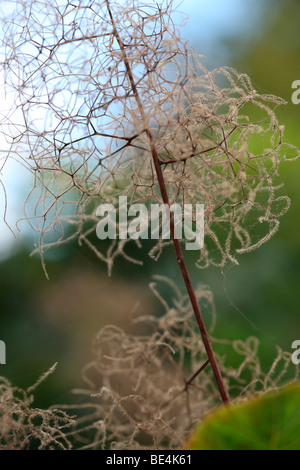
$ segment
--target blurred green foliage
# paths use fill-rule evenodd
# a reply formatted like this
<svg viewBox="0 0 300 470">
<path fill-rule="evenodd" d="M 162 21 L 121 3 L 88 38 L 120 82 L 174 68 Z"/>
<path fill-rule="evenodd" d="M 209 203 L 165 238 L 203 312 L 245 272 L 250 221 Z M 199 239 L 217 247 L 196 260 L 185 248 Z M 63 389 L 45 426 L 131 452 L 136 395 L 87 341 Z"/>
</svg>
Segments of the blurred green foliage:
<svg viewBox="0 0 300 470">
<path fill-rule="evenodd" d="M 227 286 L 225 295 L 230 298 L 229 307 L 222 308 L 223 299 L 219 304 L 219 317 L 224 315 L 226 321 L 222 328 L 222 335 L 230 334 L 230 324 L 236 324 L 235 317 L 246 316 L 255 326 L 253 333 L 260 337 L 263 346 L 270 351 L 271 344 L 277 343 L 289 351 L 293 339 L 300 335 L 299 307 L 300 303 L 299 289 L 300 279 L 300 239 L 299 235 L 300 191 L 299 179 L 300 161 L 294 162 L 283 162 L 280 167 L 280 178 L 284 185 L 281 191 L 289 196 L 292 202 L 291 208 L 282 219 L 279 231 L 267 244 L 255 252 L 240 258 L 240 266 L 226 269 L 217 289 L 223 298 L 222 281 Z M 285 141 L 300 148 L 300 106 L 294 105 L 291 100 L 293 81 L 300 78 L 300 40 L 298 22 L 300 3 L 294 0 L 283 2 L 273 2 L 265 1 L 266 7 L 264 11 L 266 19 L 262 24 L 262 29 L 255 32 L 255 36 L 243 50 L 243 54 L 234 56 L 231 64 L 241 72 L 245 72 L 250 76 L 255 88 L 260 92 L 271 93 L 281 97 L 287 101 L 287 105 L 279 107 L 276 111 L 279 120 L 285 127 Z M 252 327 L 242 320 L 244 330 Z M 235 50 L 234 43 L 231 50 Z"/>
</svg>

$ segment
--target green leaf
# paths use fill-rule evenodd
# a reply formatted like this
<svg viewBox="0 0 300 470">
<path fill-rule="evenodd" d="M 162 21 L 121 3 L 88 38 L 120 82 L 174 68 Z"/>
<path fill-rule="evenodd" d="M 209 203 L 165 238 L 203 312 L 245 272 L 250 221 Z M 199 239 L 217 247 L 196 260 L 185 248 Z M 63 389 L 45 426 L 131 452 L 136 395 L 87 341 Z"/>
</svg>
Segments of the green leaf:
<svg viewBox="0 0 300 470">
<path fill-rule="evenodd" d="M 237 405 L 223 406 L 208 416 L 196 429 L 185 446 L 187 450 L 300 450 L 300 381 L 277 391 L 268 392 L 246 402 Z"/>
</svg>

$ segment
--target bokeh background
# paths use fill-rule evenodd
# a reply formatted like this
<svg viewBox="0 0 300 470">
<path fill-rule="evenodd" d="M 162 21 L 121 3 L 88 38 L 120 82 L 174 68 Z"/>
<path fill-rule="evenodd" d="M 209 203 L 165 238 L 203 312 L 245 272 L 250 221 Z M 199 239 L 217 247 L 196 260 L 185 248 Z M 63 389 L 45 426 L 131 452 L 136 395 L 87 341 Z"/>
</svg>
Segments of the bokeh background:
<svg viewBox="0 0 300 470">
<path fill-rule="evenodd" d="M 46 258 L 50 281 L 46 280 L 38 256 L 29 257 L 38 237 L 31 233 L 25 222 L 20 222 L 16 240 L 0 218 L 0 339 L 5 341 L 7 348 L 7 365 L 0 365 L 0 375 L 5 375 L 15 386 L 28 387 L 54 363 L 58 362 L 57 371 L 40 387 L 36 397 L 36 406 L 42 406 L 69 401 L 71 388 L 82 386 L 80 374 L 82 368 L 92 357 L 91 346 L 93 337 L 104 324 L 113 323 L 126 327 L 133 312 L 160 314 L 161 308 L 148 287 L 152 274 L 169 275 L 184 289 L 172 250 L 167 250 L 157 263 L 140 252 L 139 256 L 145 264 L 141 267 L 118 260 L 112 278 L 108 278 L 105 268 L 90 252 L 74 243 L 48 252 Z M 276 345 L 289 352 L 293 341 L 300 338 L 300 268 L 300 228 L 299 224 L 300 202 L 300 161 L 283 163 L 281 167 L 281 178 L 284 183 L 283 192 L 292 199 L 291 209 L 282 217 L 279 231 L 269 242 L 254 252 L 241 256 L 239 266 L 228 266 L 223 269 L 211 268 L 204 270 L 192 269 L 193 282 L 209 285 L 213 291 L 217 310 L 217 324 L 214 334 L 217 338 L 233 339 L 257 336 L 260 342 L 259 354 L 266 370 L 276 356 Z M 285 141 L 300 147 L 300 106 L 292 104 L 292 83 L 300 78 L 300 34 L 299 30 L 300 4 L 298 0 L 209 0 L 183 0 L 178 9 L 191 17 L 182 30 L 182 34 L 205 59 L 206 65 L 211 68 L 221 65 L 232 66 L 250 75 L 255 89 L 263 93 L 271 93 L 286 99 L 287 105 L 277 109 L 278 118 L 285 127 Z M 7 220 L 13 228 L 17 219 L 22 216 L 22 204 L 30 181 L 21 169 L 10 165 L 3 172 L 2 177 L 7 186 L 9 198 Z M 227 354 L 223 345 L 217 345 L 218 353 Z M 4 211 L 4 199 L 1 193 L 1 216 Z"/>
</svg>

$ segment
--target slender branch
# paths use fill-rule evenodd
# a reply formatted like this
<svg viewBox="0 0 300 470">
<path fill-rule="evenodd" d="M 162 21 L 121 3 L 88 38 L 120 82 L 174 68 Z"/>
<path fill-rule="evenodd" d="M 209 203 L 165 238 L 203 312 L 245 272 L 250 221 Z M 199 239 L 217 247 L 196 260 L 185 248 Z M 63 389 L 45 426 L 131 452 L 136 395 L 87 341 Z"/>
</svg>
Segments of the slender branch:
<svg viewBox="0 0 300 470">
<path fill-rule="evenodd" d="M 199 328 L 208 357 L 214 374 L 221 397 L 224 403 L 229 403 L 229 397 L 219 369 L 211 343 L 205 325 L 196 296 L 184 258 L 180 242 L 176 234 L 173 215 L 170 210 L 170 204 L 168 195 L 158 153 L 156 147 L 154 138 L 150 128 L 150 124 L 145 112 L 130 65 L 126 52 L 124 44 L 118 32 L 112 13 L 109 0 L 105 0 L 108 12 L 113 29 L 113 33 L 119 45 L 126 71 L 144 126 L 145 131 L 148 137 L 150 145 L 152 157 L 159 186 L 163 202 L 169 209 L 170 230 L 178 262 L 182 275 Z"/>
<path fill-rule="evenodd" d="M 236 129 L 236 126 L 234 126 L 229 133 L 225 136 L 221 142 L 213 146 L 198 152 L 195 152 L 185 157 L 179 159 L 161 160 L 160 163 L 162 165 L 175 164 L 173 163 L 185 162 L 191 158 L 201 155 L 220 148 L 223 152 L 222 146 Z"/>
<path fill-rule="evenodd" d="M 180 397 L 183 393 L 188 392 L 189 387 L 194 384 L 193 383 L 193 382 L 198 375 L 207 367 L 210 362 L 208 359 L 189 379 L 186 379 L 184 375 L 180 369 L 178 371 L 182 377 L 185 384 L 183 388 L 178 391 L 172 398 L 167 400 L 160 405 L 158 409 L 161 410 L 165 408 L 175 401 L 178 397 Z M 172 364 L 178 369 L 177 365 L 173 361 L 170 356 L 168 356 L 169 360 L 171 360 Z M 203 391 L 208 394 L 210 393 L 206 390 L 201 389 L 201 391 Z"/>
<path fill-rule="evenodd" d="M 203 365 L 188 379 L 186 381 L 186 390 L 188 387 L 195 379 L 208 365 L 210 361 L 208 360 L 206 361 L 205 361 Z"/>
</svg>

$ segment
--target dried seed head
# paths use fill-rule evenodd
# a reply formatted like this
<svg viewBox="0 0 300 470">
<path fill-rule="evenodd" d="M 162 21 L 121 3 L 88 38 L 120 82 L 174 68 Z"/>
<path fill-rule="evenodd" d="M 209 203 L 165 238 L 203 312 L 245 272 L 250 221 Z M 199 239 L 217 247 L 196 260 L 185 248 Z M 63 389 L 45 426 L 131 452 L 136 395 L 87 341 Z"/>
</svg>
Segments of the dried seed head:
<svg viewBox="0 0 300 470">
<path fill-rule="evenodd" d="M 149 203 L 162 202 L 157 180 L 152 167 L 151 146 L 156 146 L 171 202 L 205 205 L 205 244 L 197 264 L 200 268 L 211 264 L 222 266 L 229 260 L 237 264 L 237 254 L 252 250 L 268 240 L 278 228 L 278 219 L 289 207 L 289 198 L 277 194 L 278 167 L 283 158 L 298 158 L 299 150 L 283 143 L 283 127 L 278 124 L 274 109 L 285 101 L 270 95 L 260 95 L 253 87 L 248 77 L 224 66 L 211 72 L 205 68 L 203 59 L 182 41 L 172 19 L 172 1 L 159 8 L 130 1 L 125 6 L 105 1 L 56 3 L 19 0 L 13 16 L 4 18 L 4 39 L 3 46 L 6 90 L 12 93 L 15 99 L 11 115 L 2 118 L 2 127 L 9 145 L 8 157 L 21 162 L 34 176 L 34 184 L 25 204 L 25 214 L 30 223 L 41 235 L 40 251 L 42 256 L 44 248 L 76 238 L 85 243 L 111 268 L 116 256 L 126 256 L 126 241 L 113 242 L 106 252 L 99 243 L 93 245 L 91 237 L 97 223 L 96 208 L 102 202 L 117 203 L 118 195 L 128 195 L 130 202 Z M 151 253 L 160 254 L 163 243 L 160 239 Z M 155 142 L 149 142 L 146 127 L 150 128 Z M 7 160 L 7 151 L 1 158 Z"/>
</svg>

